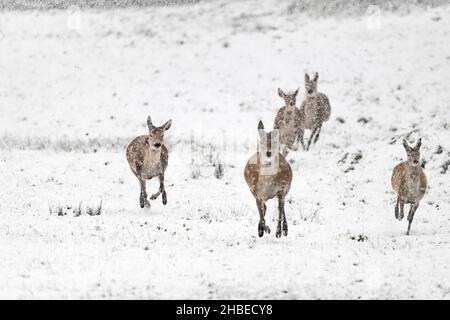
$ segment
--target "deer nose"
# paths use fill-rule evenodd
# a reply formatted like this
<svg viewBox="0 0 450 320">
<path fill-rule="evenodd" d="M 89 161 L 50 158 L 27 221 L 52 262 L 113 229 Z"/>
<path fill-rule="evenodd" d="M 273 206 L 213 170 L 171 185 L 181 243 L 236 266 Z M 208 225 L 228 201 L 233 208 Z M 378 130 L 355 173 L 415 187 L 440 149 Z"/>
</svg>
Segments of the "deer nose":
<svg viewBox="0 0 450 320">
<path fill-rule="evenodd" d="M 267 157 L 271 157 L 272 153 L 269 151 L 266 152 Z"/>
<path fill-rule="evenodd" d="M 157 148 L 160 148 L 161 147 L 161 143 L 156 143 L 153 145 Z"/>
<path fill-rule="evenodd" d="M 414 160 L 413 162 L 416 166 L 419 162 L 418 160 Z"/>
<path fill-rule="evenodd" d="M 308 89 L 308 94 L 312 94 L 313 92 L 314 91 L 310 89 L 309 91 Z"/>
</svg>

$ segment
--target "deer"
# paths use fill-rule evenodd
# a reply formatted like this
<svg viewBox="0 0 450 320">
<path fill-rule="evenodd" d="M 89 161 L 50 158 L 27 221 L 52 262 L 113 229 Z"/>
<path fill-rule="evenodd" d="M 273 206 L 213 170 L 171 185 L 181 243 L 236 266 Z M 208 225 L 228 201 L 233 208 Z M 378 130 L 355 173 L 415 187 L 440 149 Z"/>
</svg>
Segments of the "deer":
<svg viewBox="0 0 450 320">
<path fill-rule="evenodd" d="M 163 205 L 167 205 L 167 196 L 164 184 L 164 174 L 168 164 L 168 151 L 164 143 L 164 134 L 171 126 L 172 120 L 169 120 L 160 127 L 154 125 L 150 116 L 146 119 L 149 132 L 147 135 L 141 135 L 135 138 L 128 146 L 126 150 L 126 157 L 132 172 L 138 179 L 140 187 L 140 193 L 139 202 L 141 208 L 150 208 L 150 203 L 147 198 L 146 187 L 146 181 L 155 177 L 159 177 L 159 190 L 149 198 L 155 201 L 162 193 L 162 201 Z"/>
<path fill-rule="evenodd" d="M 300 111 L 303 122 L 302 132 L 301 137 L 306 129 L 311 130 L 311 135 L 306 146 L 306 150 L 308 151 L 313 141 L 314 145 L 318 141 L 323 123 L 329 120 L 331 112 L 331 108 L 329 100 L 325 94 L 318 92 L 317 87 L 319 74 L 316 72 L 314 77 L 311 81 L 309 74 L 305 73 L 305 81 L 306 97 L 301 106 Z"/>
<path fill-rule="evenodd" d="M 267 208 L 265 202 L 276 197 L 278 200 L 278 208 L 279 216 L 276 233 L 276 237 L 280 239 L 282 232 L 286 237 L 288 233 L 288 226 L 285 214 L 285 198 L 289 191 L 292 180 L 292 171 L 290 166 L 283 155 L 280 153 L 279 136 L 278 130 L 274 130 L 270 132 L 265 132 L 263 122 L 259 121 L 258 125 L 259 141 L 257 151 L 254 155 L 252 155 L 245 166 L 244 175 L 245 180 L 253 196 L 254 196 L 259 214 L 258 234 L 261 238 L 265 233 L 270 234 L 270 228 L 266 225 L 265 218 Z"/>
<path fill-rule="evenodd" d="M 396 219 L 401 220 L 404 218 L 404 204 L 410 204 L 410 210 L 407 218 L 408 222 L 408 227 L 406 235 L 409 235 L 412 222 L 416 211 L 419 206 L 419 204 L 425 193 L 427 188 L 427 178 L 425 173 L 421 166 L 420 159 L 420 150 L 422 139 L 420 138 L 414 147 L 411 147 L 405 139 L 403 139 L 403 145 L 407 154 L 407 160 L 400 163 L 394 167 L 391 179 L 392 187 L 397 196 L 397 200 L 395 208 L 395 215 Z"/>
<path fill-rule="evenodd" d="M 291 93 L 286 94 L 278 87 L 278 94 L 284 101 L 284 106 L 280 108 L 276 115 L 273 128 L 279 130 L 280 136 L 280 142 L 282 145 L 282 153 L 283 157 L 287 156 L 289 150 L 296 151 L 298 150 L 298 143 L 301 142 L 304 150 L 303 137 L 304 130 L 302 130 L 302 119 L 300 111 L 296 106 L 296 99 L 299 89 Z"/>
</svg>

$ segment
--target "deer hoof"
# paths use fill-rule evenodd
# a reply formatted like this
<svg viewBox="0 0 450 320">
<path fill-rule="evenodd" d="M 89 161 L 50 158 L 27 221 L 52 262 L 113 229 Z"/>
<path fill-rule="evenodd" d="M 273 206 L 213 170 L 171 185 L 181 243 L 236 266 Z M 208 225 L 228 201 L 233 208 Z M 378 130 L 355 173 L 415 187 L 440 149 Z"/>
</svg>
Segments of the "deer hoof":
<svg viewBox="0 0 450 320">
<path fill-rule="evenodd" d="M 261 221 L 258 226 L 258 233 L 259 237 L 262 237 L 265 231 L 267 232 L 267 228 L 269 227 L 266 226 L 264 221 Z M 269 230 L 270 232 L 270 229 Z"/>
<path fill-rule="evenodd" d="M 162 193 L 162 201 L 163 205 L 166 205 L 167 203 L 167 195 L 165 191 Z"/>
<path fill-rule="evenodd" d="M 276 234 L 276 238 L 280 238 L 282 233 L 281 230 L 281 224 L 278 224 L 277 227 Z"/>
<path fill-rule="evenodd" d="M 288 230 L 287 225 L 283 225 L 283 235 L 286 236 L 288 235 Z"/>
<path fill-rule="evenodd" d="M 258 236 L 261 237 L 264 235 L 264 230 L 259 228 L 258 231 Z"/>
</svg>

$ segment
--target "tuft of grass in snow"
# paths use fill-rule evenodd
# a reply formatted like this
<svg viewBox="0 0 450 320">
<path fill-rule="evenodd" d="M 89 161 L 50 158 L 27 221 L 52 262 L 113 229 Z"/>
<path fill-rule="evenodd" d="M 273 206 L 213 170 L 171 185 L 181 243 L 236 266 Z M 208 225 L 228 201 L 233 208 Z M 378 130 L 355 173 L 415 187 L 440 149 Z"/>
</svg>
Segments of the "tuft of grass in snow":
<svg viewBox="0 0 450 320">
<path fill-rule="evenodd" d="M 349 239 L 359 242 L 364 242 L 368 240 L 368 237 L 366 235 L 362 234 L 359 234 L 355 236 L 354 235 L 349 237 L 351 238 Z"/>
<path fill-rule="evenodd" d="M 441 174 L 446 174 L 446 172 L 447 172 L 450 165 L 450 159 L 446 161 L 442 164 L 441 169 L 442 167 Z"/>
<path fill-rule="evenodd" d="M 190 166 L 191 172 L 190 177 L 193 179 L 198 179 L 201 175 L 201 167 L 197 160 L 192 157 L 191 160 Z"/>
<path fill-rule="evenodd" d="M 345 165 L 350 158 L 350 164 L 344 169 L 344 173 L 347 173 L 351 171 L 355 170 L 355 165 L 357 165 L 363 157 L 363 154 L 361 150 L 358 150 L 358 151 L 354 153 L 351 156 L 348 152 L 344 154 L 344 155 L 338 162 L 339 165 Z"/>
<path fill-rule="evenodd" d="M 74 217 L 78 217 L 84 214 L 91 216 L 98 216 L 102 214 L 103 210 L 102 201 L 97 205 L 93 205 L 95 206 L 88 205 L 83 209 L 81 201 L 78 206 L 66 205 L 60 205 L 62 204 L 54 205 L 49 205 L 49 213 L 52 215 L 56 214 L 58 216 L 67 216 L 70 212 Z"/>
<path fill-rule="evenodd" d="M 219 161 L 219 162 L 213 164 L 214 168 L 215 168 L 214 172 L 214 176 L 218 179 L 222 179 L 224 175 L 224 167 L 223 163 Z"/>
<path fill-rule="evenodd" d="M 80 202 L 78 206 L 78 207 L 75 208 L 73 212 L 75 217 L 77 217 L 81 216 L 82 212 L 82 202 Z"/>
<path fill-rule="evenodd" d="M 86 214 L 90 215 L 91 216 L 96 216 L 101 215 L 102 211 L 102 200 L 99 205 L 95 207 L 87 206 L 86 209 Z"/>
</svg>

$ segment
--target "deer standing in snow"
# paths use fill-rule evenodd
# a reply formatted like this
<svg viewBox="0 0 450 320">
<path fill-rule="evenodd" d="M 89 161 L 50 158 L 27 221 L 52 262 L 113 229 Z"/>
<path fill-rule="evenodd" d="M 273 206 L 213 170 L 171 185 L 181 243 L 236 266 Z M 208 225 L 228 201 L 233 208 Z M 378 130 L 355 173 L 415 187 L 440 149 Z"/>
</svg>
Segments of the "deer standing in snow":
<svg viewBox="0 0 450 320">
<path fill-rule="evenodd" d="M 135 138 L 128 146 L 126 150 L 126 155 L 130 168 L 139 181 L 140 187 L 140 208 L 150 207 L 150 204 L 147 198 L 146 187 L 146 181 L 158 176 L 160 184 L 158 192 L 154 194 L 149 198 L 154 201 L 162 192 L 162 202 L 165 206 L 167 202 L 167 196 L 164 185 L 164 173 L 168 165 L 168 151 L 164 143 L 164 132 L 169 129 L 171 125 L 171 120 L 168 121 L 160 127 L 154 126 L 150 116 L 148 116 L 147 123 L 149 131 L 149 135 L 142 135 Z"/>
<path fill-rule="evenodd" d="M 331 112 L 331 108 L 328 97 L 324 94 L 317 91 L 318 73 L 315 73 L 315 77 L 311 80 L 308 74 L 305 74 L 305 78 L 306 98 L 303 102 L 300 108 L 301 116 L 303 120 L 303 128 L 302 137 L 305 129 L 311 130 L 311 135 L 306 146 L 306 150 L 309 150 L 311 143 L 314 142 L 314 145 L 318 140 L 323 123 L 329 120 Z"/>
<path fill-rule="evenodd" d="M 265 132 L 263 124 L 261 120 L 258 125 L 259 139 L 258 151 L 248 161 L 244 171 L 244 178 L 251 192 L 255 198 L 260 218 L 258 228 L 258 233 L 259 237 L 263 236 L 264 232 L 270 233 L 270 229 L 265 223 L 266 206 L 265 202 L 270 199 L 277 197 L 278 203 L 279 216 L 276 234 L 277 238 L 281 237 L 282 231 L 286 237 L 288 233 L 288 228 L 284 210 L 285 198 L 290 188 L 292 177 L 292 171 L 290 166 L 280 152 L 279 147 L 278 129 L 270 132 Z"/>
<path fill-rule="evenodd" d="M 285 94 L 279 87 L 278 94 L 283 99 L 285 104 L 277 113 L 274 123 L 274 129 L 278 129 L 280 134 L 280 142 L 282 145 L 282 154 L 285 158 L 289 150 L 297 151 L 298 147 L 298 143 L 301 142 L 304 149 L 303 140 L 303 136 L 304 130 L 302 130 L 302 122 L 300 110 L 296 106 L 296 97 L 298 92 L 298 88 L 294 93 L 289 94 Z"/>
<path fill-rule="evenodd" d="M 407 153 L 407 160 L 395 166 L 391 179 L 392 188 L 397 195 L 397 202 L 395 208 L 395 216 L 398 220 L 402 220 L 404 216 L 404 204 L 410 204 L 410 210 L 408 216 L 408 224 L 407 235 L 409 235 L 411 226 L 414 216 L 419 204 L 425 193 L 427 188 L 427 178 L 424 171 L 421 166 L 420 157 L 421 137 L 414 147 L 409 146 L 407 141 L 403 138 L 403 145 Z"/>
</svg>

